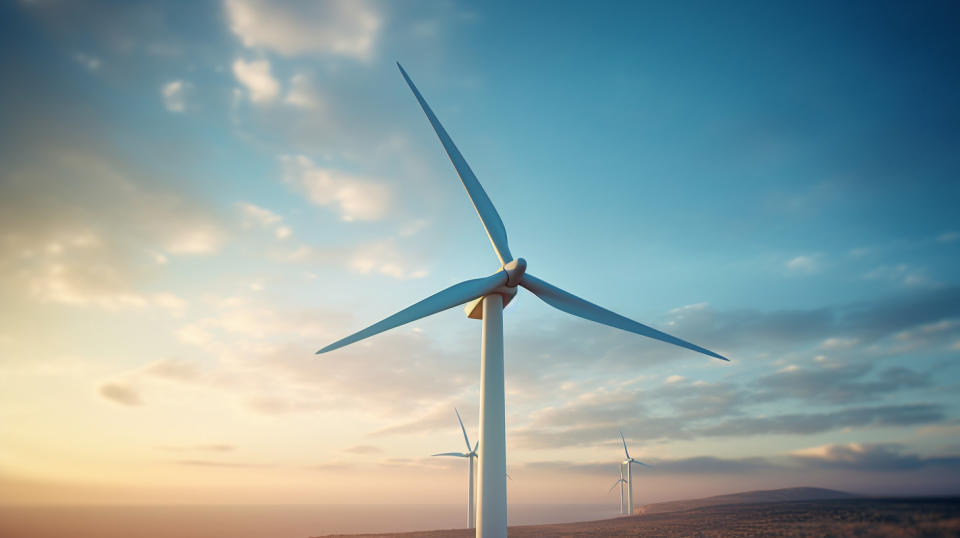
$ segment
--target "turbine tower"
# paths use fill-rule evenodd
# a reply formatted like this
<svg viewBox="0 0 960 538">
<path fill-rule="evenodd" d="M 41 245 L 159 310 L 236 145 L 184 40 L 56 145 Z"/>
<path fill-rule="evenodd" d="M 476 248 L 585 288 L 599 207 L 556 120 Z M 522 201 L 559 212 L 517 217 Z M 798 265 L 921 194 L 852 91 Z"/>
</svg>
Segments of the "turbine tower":
<svg viewBox="0 0 960 538">
<path fill-rule="evenodd" d="M 467 528 L 475 528 L 475 507 L 476 505 L 474 495 L 475 491 L 474 482 L 474 459 L 477 458 L 477 448 L 479 441 L 474 445 L 472 450 L 464 425 L 457 409 L 455 409 L 466 446 L 467 451 L 463 453 L 453 452 L 435 454 L 432 456 L 444 456 L 468 458 L 469 462 L 468 470 L 467 523 Z"/>
<path fill-rule="evenodd" d="M 503 309 L 517 293 L 518 286 L 524 287 L 549 305 L 569 314 L 699 352 L 723 360 L 727 360 L 719 354 L 649 327 L 589 302 L 526 272 L 527 262 L 522 258 L 514 258 L 509 249 L 505 227 L 490 199 L 458 149 L 399 62 L 400 72 L 422 108 L 450 159 L 482 223 L 500 263 L 500 267 L 493 275 L 465 281 L 447 288 L 370 326 L 320 349 L 317 353 L 325 353 L 402 325 L 465 303 L 468 317 L 482 320 L 480 392 L 480 423 L 478 465 L 478 498 L 476 536 L 484 538 L 507 537 L 506 464 L 504 385 Z"/>
<path fill-rule="evenodd" d="M 608 495 L 615 488 L 619 485 L 620 489 L 619 495 L 620 503 L 619 513 L 624 515 L 624 485 L 626 482 L 623 477 L 623 464 L 618 465 L 619 471 L 619 478 L 614 484 L 608 491 Z"/>
<path fill-rule="evenodd" d="M 629 455 L 622 431 L 620 431 L 621 440 L 622 440 L 626 458 L 621 464 L 621 466 L 626 466 L 627 470 L 627 488 L 628 492 L 627 515 L 633 515 L 634 506 L 633 497 L 632 465 L 635 463 L 646 467 L 650 466 L 646 464 L 634 459 Z"/>
</svg>

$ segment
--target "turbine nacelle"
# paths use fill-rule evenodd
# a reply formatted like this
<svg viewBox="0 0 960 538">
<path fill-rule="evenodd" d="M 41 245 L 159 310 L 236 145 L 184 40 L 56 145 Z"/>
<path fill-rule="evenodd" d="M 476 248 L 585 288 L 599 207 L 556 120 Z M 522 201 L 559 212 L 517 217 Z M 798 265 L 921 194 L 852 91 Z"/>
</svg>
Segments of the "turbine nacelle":
<svg viewBox="0 0 960 538">
<path fill-rule="evenodd" d="M 504 302 L 503 306 L 506 307 L 517 293 L 517 287 L 521 282 L 527 267 L 526 259 L 518 258 L 502 265 L 501 270 L 497 273 L 504 273 L 506 277 L 505 283 L 490 293 L 496 293 L 502 295 Z M 464 310 L 468 318 L 482 320 L 482 307 L 483 297 L 479 297 L 465 304 Z"/>
<path fill-rule="evenodd" d="M 506 286 L 514 288 L 519 285 L 526 270 L 527 266 L 526 260 L 522 258 L 518 258 L 503 265 L 502 269 L 508 276 Z"/>
</svg>

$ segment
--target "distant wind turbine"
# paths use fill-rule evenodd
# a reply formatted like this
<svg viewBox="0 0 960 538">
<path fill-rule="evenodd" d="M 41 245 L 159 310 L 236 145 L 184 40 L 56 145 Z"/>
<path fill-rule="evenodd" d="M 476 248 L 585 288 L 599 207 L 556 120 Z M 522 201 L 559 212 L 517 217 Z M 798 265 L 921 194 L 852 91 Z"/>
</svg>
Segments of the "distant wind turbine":
<svg viewBox="0 0 960 538">
<path fill-rule="evenodd" d="M 627 467 L 627 487 L 628 491 L 627 514 L 629 515 L 633 515 L 634 506 L 633 497 L 632 466 L 635 463 L 646 467 L 650 466 L 632 458 L 629 454 L 622 431 L 619 431 L 625 452 L 626 459 L 620 464 Z M 622 469 L 621 471 L 621 478 L 622 476 Z"/>
<path fill-rule="evenodd" d="M 468 475 L 467 528 L 475 528 L 475 507 L 476 505 L 474 495 L 475 490 L 474 483 L 474 459 L 477 458 L 477 448 L 479 441 L 474 445 L 472 449 L 461 418 L 457 409 L 454 408 L 461 428 L 467 451 L 463 453 L 453 452 L 435 454 L 432 456 L 445 456 L 467 458 L 469 461 Z"/>
<path fill-rule="evenodd" d="M 619 497 L 620 501 L 620 506 L 619 513 L 624 515 L 624 485 L 626 482 L 623 477 L 623 467 L 622 463 L 618 465 L 619 471 L 619 478 L 610 489 L 607 494 L 619 485 L 620 487 Z"/>
<path fill-rule="evenodd" d="M 453 142 L 403 68 L 397 63 L 401 73 L 433 127 L 461 180 L 486 231 L 501 265 L 493 275 L 466 281 L 453 285 L 364 329 L 320 349 L 317 354 L 328 352 L 388 330 L 465 303 L 468 317 L 482 320 L 480 425 L 478 463 L 478 498 L 476 536 L 486 538 L 507 537 L 506 461 L 504 383 L 503 309 L 517 293 L 518 286 L 522 286 L 551 306 L 572 315 L 682 347 L 724 360 L 721 355 L 632 320 L 580 298 L 526 272 L 527 262 L 522 258 L 514 258 L 509 250 L 505 226 L 490 199 Z M 615 260 L 599 261 L 594 265 L 597 277 L 602 277 L 605 266 Z"/>
</svg>

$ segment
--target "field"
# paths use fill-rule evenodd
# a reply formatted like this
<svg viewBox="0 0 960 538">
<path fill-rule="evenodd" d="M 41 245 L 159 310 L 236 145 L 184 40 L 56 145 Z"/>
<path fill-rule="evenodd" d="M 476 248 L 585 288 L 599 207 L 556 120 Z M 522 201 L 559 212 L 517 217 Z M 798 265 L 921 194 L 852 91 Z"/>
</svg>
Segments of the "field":
<svg viewBox="0 0 960 538">
<path fill-rule="evenodd" d="M 597 521 L 566 524 L 510 527 L 510 537 L 610 537 L 633 536 L 656 537 L 724 537 L 755 536 L 811 537 L 832 536 L 912 537 L 960 536 L 960 498 L 926 498 L 882 499 L 868 498 L 775 502 L 711 506 L 680 511 L 648 514 Z M 391 537 L 464 538 L 475 536 L 469 529 L 394 534 L 351 535 L 355 538 Z"/>
</svg>

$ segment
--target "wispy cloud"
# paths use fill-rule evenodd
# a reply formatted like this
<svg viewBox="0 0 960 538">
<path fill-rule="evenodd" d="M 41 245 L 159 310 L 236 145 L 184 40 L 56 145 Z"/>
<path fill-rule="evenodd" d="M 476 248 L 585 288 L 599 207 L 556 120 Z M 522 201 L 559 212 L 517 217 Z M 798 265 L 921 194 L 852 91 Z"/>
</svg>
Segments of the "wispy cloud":
<svg viewBox="0 0 960 538">
<path fill-rule="evenodd" d="M 149 364 L 143 368 L 143 373 L 149 376 L 180 381 L 187 381 L 194 380 L 200 377 L 201 373 L 200 369 L 195 363 L 190 361 L 168 358 L 156 361 Z"/>
<path fill-rule="evenodd" d="M 212 444 L 202 444 L 182 446 L 168 446 L 160 447 L 163 451 L 180 452 L 214 452 L 223 453 L 236 451 L 237 447 L 233 445 L 220 443 L 214 443 Z"/>
<path fill-rule="evenodd" d="M 899 283 L 906 286 L 923 287 L 937 287 L 939 283 L 931 279 L 923 269 L 904 263 L 894 265 L 886 265 L 878 267 L 865 274 L 863 278 L 875 280 L 885 280 Z"/>
<path fill-rule="evenodd" d="M 99 70 L 102 64 L 101 59 L 95 56 L 81 52 L 76 52 L 73 56 L 74 60 L 89 71 L 94 72 Z"/>
<path fill-rule="evenodd" d="M 383 17 L 371 4 L 364 0 L 334 0 L 322 2 L 311 2 L 248 0 L 226 0 L 225 5 L 228 22 L 231 30 L 246 47 L 262 49 L 289 56 L 303 54 L 317 54 L 343 56 L 366 60 L 372 57 Z"/>
<path fill-rule="evenodd" d="M 939 234 L 936 238 L 936 241 L 940 243 L 951 243 L 955 242 L 960 239 L 960 231 L 950 231 Z"/>
<path fill-rule="evenodd" d="M 315 205 L 323 207 L 333 206 L 337 210 L 344 221 L 376 220 L 385 217 L 390 207 L 391 193 L 385 184 L 351 175 L 338 170 L 317 165 L 307 157 L 301 156 L 285 156 L 281 158 L 285 173 L 284 178 L 287 183 L 305 194 L 308 200 Z"/>
<path fill-rule="evenodd" d="M 272 76 L 270 63 L 267 59 L 252 60 L 248 61 L 238 57 L 233 63 L 232 70 L 235 78 L 246 90 L 250 101 L 256 104 L 268 104 L 274 102 L 280 94 L 281 88 L 279 82 Z"/>
<path fill-rule="evenodd" d="M 796 274 L 812 274 L 821 270 L 823 254 L 818 254 L 800 255 L 792 258 L 784 264 L 788 272 Z"/>
<path fill-rule="evenodd" d="M 176 113 L 181 113 L 185 111 L 186 107 L 186 98 L 185 94 L 189 84 L 183 80 L 174 80 L 164 84 L 161 88 L 161 94 L 163 98 L 164 105 L 168 111 Z"/>
<path fill-rule="evenodd" d="M 307 109 L 314 111 L 321 108 L 323 104 L 322 97 L 310 78 L 306 73 L 297 73 L 290 78 L 289 85 L 289 89 L 284 99 L 285 104 L 300 108 Z"/>
<path fill-rule="evenodd" d="M 286 239 L 292 235 L 292 231 L 290 227 L 284 224 L 284 217 L 269 210 L 247 202 L 238 202 L 237 205 L 241 212 L 244 220 L 244 228 L 256 227 L 271 230 L 277 239 Z"/>
<path fill-rule="evenodd" d="M 370 445 L 357 445 L 344 449 L 344 451 L 353 454 L 366 455 L 383 453 L 382 449 L 376 446 Z"/>
<path fill-rule="evenodd" d="M 184 466 L 214 468 L 261 468 L 272 467 L 275 465 L 259 463 L 231 462 L 208 460 L 187 459 L 185 460 L 178 460 L 172 463 Z"/>
<path fill-rule="evenodd" d="M 960 470 L 960 456 L 928 457 L 906 453 L 903 445 L 895 443 L 879 443 L 873 444 L 850 443 L 844 444 L 824 445 L 795 451 L 791 454 L 797 461 L 806 466 L 833 469 L 849 469 L 865 471 L 896 471 L 913 470 L 925 467 L 944 467 L 954 470 Z"/>
<path fill-rule="evenodd" d="M 412 265 L 391 242 L 379 242 L 373 244 L 362 246 L 351 253 L 349 264 L 351 270 L 360 274 L 376 273 L 398 279 L 414 279 L 426 277 L 429 273 L 423 266 Z"/>
<path fill-rule="evenodd" d="M 143 403 L 140 396 L 139 392 L 132 386 L 120 383 L 105 383 L 99 387 L 98 391 L 101 396 L 116 403 L 128 406 L 138 406 Z"/>
<path fill-rule="evenodd" d="M 130 308 L 159 308 L 178 314 L 188 305 L 186 300 L 171 292 L 142 289 L 141 285 L 159 263 L 166 263 L 170 255 L 208 254 L 217 251 L 224 235 L 215 219 L 194 203 L 186 201 L 172 192 L 149 187 L 112 161 L 90 152 L 49 148 L 43 159 L 21 168 L 13 167 L 0 173 L 6 193 L 0 201 L 0 226 L 6 231 L 0 238 L 0 272 L 6 279 L 19 284 L 16 290 L 44 302 L 117 309 Z"/>
</svg>

